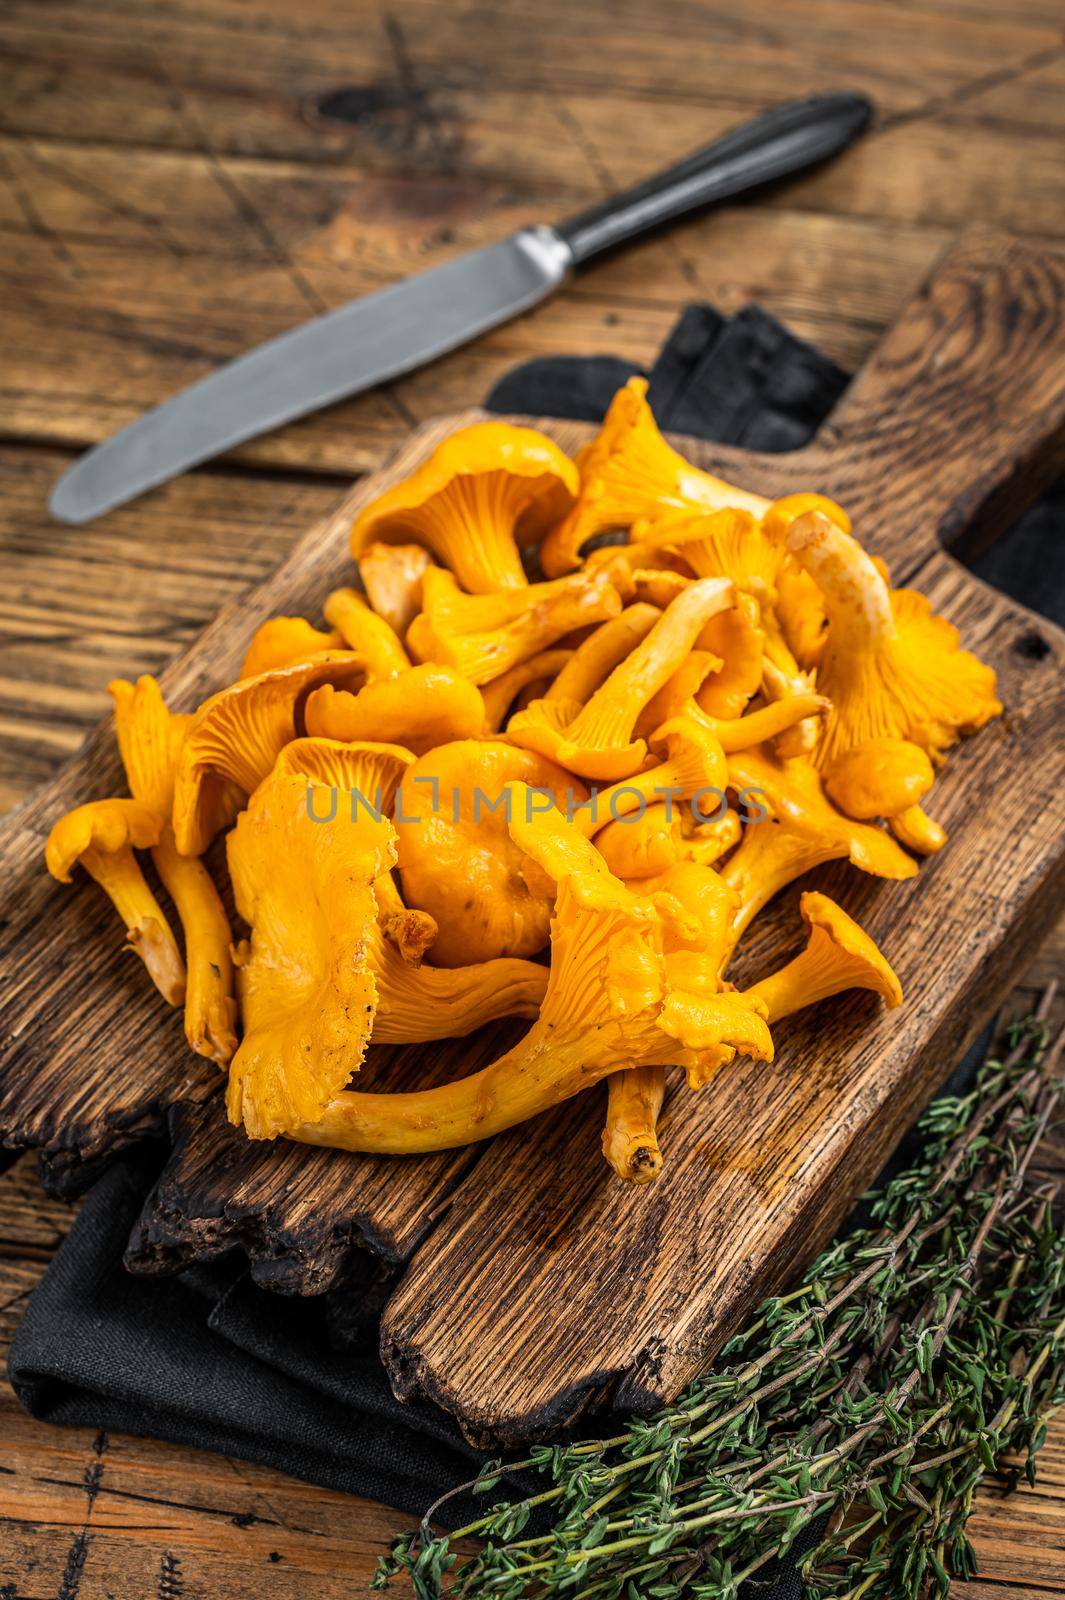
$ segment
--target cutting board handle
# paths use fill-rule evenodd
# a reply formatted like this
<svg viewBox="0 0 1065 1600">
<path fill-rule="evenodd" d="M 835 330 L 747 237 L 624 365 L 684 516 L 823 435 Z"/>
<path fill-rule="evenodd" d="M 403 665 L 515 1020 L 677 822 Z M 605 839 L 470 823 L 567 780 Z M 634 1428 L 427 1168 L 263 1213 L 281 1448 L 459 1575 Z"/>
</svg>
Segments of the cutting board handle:
<svg viewBox="0 0 1065 1600">
<path fill-rule="evenodd" d="M 1001 234 L 980 230 L 963 236 L 946 254 L 878 346 L 809 450 L 812 487 L 815 473 L 849 512 L 864 543 L 889 563 L 895 583 L 904 582 L 939 545 L 958 545 L 968 552 L 986 548 L 1065 466 L 1065 258 Z"/>
</svg>

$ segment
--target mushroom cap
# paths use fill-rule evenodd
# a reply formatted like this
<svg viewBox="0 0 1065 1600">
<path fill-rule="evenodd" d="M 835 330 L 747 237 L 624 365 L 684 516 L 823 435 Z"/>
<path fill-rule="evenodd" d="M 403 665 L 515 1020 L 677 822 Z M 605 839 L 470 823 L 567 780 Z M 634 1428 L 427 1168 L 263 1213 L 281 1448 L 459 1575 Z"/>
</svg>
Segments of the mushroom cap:
<svg viewBox="0 0 1065 1600">
<path fill-rule="evenodd" d="M 479 735 L 485 724 L 485 703 L 478 688 L 456 669 L 430 662 L 400 672 L 393 678 L 369 683 L 354 693 L 327 683 L 311 692 L 303 714 L 309 734 L 347 741 L 386 740 L 420 754 L 438 745 Z"/>
<path fill-rule="evenodd" d="M 362 658 L 367 676 L 370 680 L 389 678 L 410 667 L 411 663 L 399 637 L 389 623 L 372 609 L 362 594 L 349 586 L 331 591 L 324 602 L 323 611 L 327 621 L 340 635 L 342 647 L 355 652 Z"/>
<path fill-rule="evenodd" d="M 179 852 L 185 855 L 201 855 L 217 832 L 233 820 L 243 795 L 250 794 L 271 770 L 284 745 L 297 735 L 297 712 L 307 692 L 325 681 L 337 682 L 362 673 L 362 659 L 351 651 L 329 651 L 230 685 L 205 700 L 188 723 L 176 773 L 172 823 Z"/>
<path fill-rule="evenodd" d="M 142 675 L 134 685 L 119 678 L 107 684 L 114 703 L 116 739 L 131 795 L 169 819 L 172 802 L 175 771 L 190 717 L 169 712 L 157 681 L 149 675 Z"/>
<path fill-rule="evenodd" d="M 359 571 L 373 610 L 389 624 L 401 639 L 421 606 L 422 579 L 426 568 L 431 562 L 431 555 L 422 545 L 379 542 L 368 545 L 362 550 L 358 561 Z"/>
<path fill-rule="evenodd" d="M 936 764 L 960 735 L 974 731 L 1003 710 L 995 694 L 995 672 L 959 646 L 958 629 L 932 611 L 928 598 L 912 590 L 891 590 L 880 566 L 853 540 L 824 515 L 813 510 L 798 518 L 787 533 L 788 548 L 822 590 L 829 624 L 817 663 L 818 687 L 833 703 L 815 758 L 822 767 L 841 753 L 872 738 L 898 738 L 922 745 Z"/>
<path fill-rule="evenodd" d="M 731 783 L 738 791 L 754 791 L 776 821 L 793 833 L 824 842 L 831 850 L 823 859 L 847 857 L 854 866 L 874 875 L 897 880 L 914 876 L 918 865 L 880 828 L 848 818 L 836 809 L 826 795 L 818 772 L 805 758 L 779 759 L 768 754 L 763 747 L 754 747 L 728 757 Z M 748 824 L 748 829 L 761 829 L 771 825 L 766 822 Z"/>
<path fill-rule="evenodd" d="M 323 651 L 342 647 L 342 638 L 337 630 L 321 631 L 301 616 L 278 616 L 267 620 L 258 627 L 253 635 L 239 673 L 239 678 L 255 677 L 265 672 L 284 667 Z"/>
<path fill-rule="evenodd" d="M 498 740 L 464 740 L 442 745 L 419 759 L 405 776 L 395 814 L 401 884 L 406 905 L 432 914 L 441 929 L 430 953 L 434 964 L 452 968 L 503 956 L 534 956 L 549 938 L 552 896 L 541 882 L 531 885 L 525 855 L 508 830 L 506 785 L 517 779 L 539 792 L 545 805 L 551 795 L 565 811 L 569 795 L 577 805 L 588 793 L 568 772 L 537 754 Z"/>
<path fill-rule="evenodd" d="M 452 572 L 433 566 L 426 571 L 423 581 L 423 609 L 408 630 L 407 645 L 418 660 L 452 666 L 477 685 L 488 683 L 512 667 L 552 645 L 572 631 L 617 617 L 621 613 L 622 600 L 607 570 L 578 573 L 556 580 L 481 594 L 464 594 Z"/>
<path fill-rule="evenodd" d="M 245 1035 L 231 1063 L 227 1104 L 231 1121 L 244 1124 L 251 1137 L 271 1138 L 302 1122 L 317 1120 L 360 1064 L 372 1027 L 378 992 L 365 950 L 378 921 L 373 882 L 395 862 L 394 832 L 387 818 L 376 819 L 363 810 L 356 819 L 343 810 L 325 821 L 308 806 L 308 787 L 316 784 L 305 771 L 274 770 L 256 790 L 227 839 L 227 856 L 237 909 L 252 930 L 238 972 Z"/>
<path fill-rule="evenodd" d="M 355 797 L 354 815 L 367 808 L 389 816 L 394 803 L 396 791 L 406 771 L 414 764 L 415 758 L 407 749 L 388 743 L 340 741 L 325 737 L 308 736 L 288 743 L 281 752 L 271 775 L 303 775 L 309 782 Z"/>
<path fill-rule="evenodd" d="M 811 949 L 815 939 L 821 936 L 827 940 L 855 967 L 853 986 L 858 986 L 859 975 L 861 979 L 860 986 L 880 994 L 892 1009 L 902 1003 L 903 995 L 899 980 L 873 939 L 837 904 L 824 894 L 814 891 L 806 891 L 800 896 L 799 909 L 804 922 L 811 935 Z"/>
<path fill-rule="evenodd" d="M 866 741 L 834 757 L 822 771 L 825 790 L 833 801 L 846 815 L 862 820 L 878 817 L 890 817 L 920 802 L 934 783 L 934 770 L 926 752 L 917 745 L 902 739 L 885 737 Z"/>
<path fill-rule="evenodd" d="M 580 488 L 577 466 L 551 439 L 536 430 L 500 421 L 485 421 L 460 430 L 446 438 L 415 472 L 374 500 L 357 517 L 351 534 L 351 553 L 357 560 L 372 541 L 411 543 L 411 515 L 468 480 L 493 474 L 511 478 L 510 494 L 515 512 L 512 529 L 519 544 L 535 542 L 570 507 Z"/>
<path fill-rule="evenodd" d="M 819 493 L 806 491 L 793 493 L 772 503 L 762 516 L 762 529 L 766 536 L 783 543 L 789 529 L 798 518 L 810 512 L 817 512 L 826 517 L 845 533 L 850 534 L 852 530 L 851 520 L 847 512 L 838 503 Z"/>
<path fill-rule="evenodd" d="M 766 509 L 768 502 L 691 465 L 663 439 L 646 399 L 647 379 L 633 378 L 615 394 L 598 435 L 579 457 L 581 492 L 571 511 L 552 530 L 541 546 L 542 569 L 552 577 L 578 567 L 583 544 L 599 531 L 632 526 L 638 520 L 677 516 L 678 512 L 737 507 L 757 517 Z"/>
<path fill-rule="evenodd" d="M 60 882 L 70 882 L 73 867 L 88 850 L 93 849 L 105 855 L 113 855 L 127 847 L 138 849 L 151 848 L 158 843 L 166 819 L 138 799 L 111 798 L 86 803 L 71 810 L 54 824 L 46 844 L 45 855 L 48 872 Z"/>
</svg>

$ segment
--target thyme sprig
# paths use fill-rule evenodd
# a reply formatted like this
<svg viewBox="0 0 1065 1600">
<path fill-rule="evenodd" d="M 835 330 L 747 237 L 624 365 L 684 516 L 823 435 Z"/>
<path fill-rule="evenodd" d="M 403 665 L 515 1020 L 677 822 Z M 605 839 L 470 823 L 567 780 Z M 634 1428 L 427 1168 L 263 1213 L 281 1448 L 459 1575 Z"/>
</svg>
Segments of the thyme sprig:
<svg viewBox="0 0 1065 1600">
<path fill-rule="evenodd" d="M 966 1529 L 977 1485 L 1012 1457 L 1031 1482 L 1050 1413 L 1065 1400 L 1065 1238 L 1054 1217 L 1055 1183 L 1032 1176 L 1032 1157 L 1058 1110 L 1065 1086 L 1058 1070 L 1065 1035 L 1048 1051 L 1045 1025 L 1052 989 L 1034 1015 L 1010 1026 L 1007 1055 L 984 1065 L 970 1094 L 937 1100 L 922 1120 L 923 1157 L 870 1199 L 870 1223 L 824 1251 L 797 1289 L 766 1301 L 709 1372 L 673 1406 L 606 1439 L 535 1449 L 505 1472 L 540 1472 L 547 1486 L 536 1494 L 500 1502 L 449 1537 L 432 1533 L 433 1506 L 418 1531 L 399 1540 L 374 1577 L 376 1589 L 405 1574 L 420 1600 L 502 1600 L 566 1594 L 592 1600 L 737 1600 L 741 1587 L 802 1539 L 807 1593 L 840 1600 L 946 1597 L 951 1576 L 971 1576 L 976 1562 Z M 490 1494 L 505 1470 L 494 1461 L 467 1490 Z M 460 1561 L 452 1545 L 476 1540 L 475 1554 Z"/>
</svg>

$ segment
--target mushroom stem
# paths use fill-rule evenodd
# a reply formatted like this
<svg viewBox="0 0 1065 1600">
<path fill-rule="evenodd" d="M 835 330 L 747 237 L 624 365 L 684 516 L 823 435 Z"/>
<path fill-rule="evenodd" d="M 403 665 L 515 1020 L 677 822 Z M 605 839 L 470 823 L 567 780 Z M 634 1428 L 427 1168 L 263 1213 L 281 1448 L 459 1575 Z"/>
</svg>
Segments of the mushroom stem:
<svg viewBox="0 0 1065 1600">
<path fill-rule="evenodd" d="M 721 870 L 721 877 L 740 897 L 731 919 L 729 954 L 757 914 L 779 890 L 808 870 L 846 855 L 846 845 L 840 840 L 799 833 L 768 819 L 745 827 L 740 845 Z"/>
<path fill-rule="evenodd" d="M 735 604 L 735 586 L 727 579 L 703 579 L 693 583 L 674 600 L 641 641 L 591 696 L 568 728 L 569 738 L 594 748 L 627 745 L 639 714 L 685 659 L 707 620 Z"/>
<path fill-rule="evenodd" d="M 822 696 L 809 692 L 774 701 L 760 709 L 730 721 L 708 718 L 703 713 L 699 713 L 701 725 L 718 740 L 726 754 L 735 753 L 776 738 L 783 731 L 827 712 L 830 703 Z"/>
<path fill-rule="evenodd" d="M 605 622 L 578 646 L 571 661 L 563 668 L 544 697 L 549 700 L 568 700 L 585 702 L 612 672 L 649 633 L 661 616 L 660 608 L 647 603 L 639 602 L 629 606 L 617 616 Z"/>
<path fill-rule="evenodd" d="M 356 1151 L 395 1154 L 424 1153 L 458 1147 L 488 1139 L 578 1094 L 617 1068 L 616 1056 L 605 1050 L 600 1060 L 589 1056 L 587 1036 L 560 1040 L 552 1030 L 536 1022 L 528 1035 L 512 1049 L 480 1071 L 455 1082 L 416 1092 L 373 1094 L 346 1090 L 329 1104 L 319 1122 L 289 1129 L 289 1136 L 299 1142 Z"/>
<path fill-rule="evenodd" d="M 828 600 L 834 646 L 839 651 L 860 653 L 893 636 L 896 630 L 888 584 L 862 546 L 821 512 L 811 511 L 796 519 L 788 534 L 788 547 L 823 592 Z"/>
<path fill-rule="evenodd" d="M 913 804 L 888 819 L 890 829 L 899 842 L 916 853 L 922 855 L 934 854 L 944 847 L 948 837 L 942 826 L 927 814 L 919 804 Z"/>
<path fill-rule="evenodd" d="M 169 1004 L 179 1006 L 185 998 L 186 972 L 178 947 L 163 911 L 151 890 L 128 844 L 113 852 L 105 852 L 91 845 L 81 853 L 80 863 L 111 899 L 126 928 L 129 946 L 142 961 L 158 991 Z"/>
<path fill-rule="evenodd" d="M 513 703 L 522 690 L 541 681 L 547 687 L 574 657 L 574 650 L 566 648 L 546 649 L 514 666 L 482 687 L 481 691 L 485 712 L 485 726 L 489 732 L 498 733 L 502 727 Z"/>
<path fill-rule="evenodd" d="M 665 1068 L 656 1066 L 640 1066 L 612 1074 L 608 1081 L 608 1111 L 602 1138 L 603 1155 L 619 1179 L 637 1184 L 646 1184 L 657 1178 L 662 1170 L 663 1159 L 655 1128 L 665 1093 Z"/>
<path fill-rule="evenodd" d="M 800 909 L 809 931 L 807 947 L 784 967 L 745 990 L 747 998 L 759 998 L 767 1005 L 769 1026 L 796 1011 L 853 988 L 879 993 L 891 1009 L 902 1003 L 902 991 L 896 975 L 872 939 L 837 905 L 821 893 L 809 892 L 800 897 Z"/>
<path fill-rule="evenodd" d="M 179 855 L 170 825 L 163 828 L 158 845 L 152 849 L 152 860 L 178 912 L 184 933 L 187 974 L 185 1001 L 185 1034 L 191 1049 L 222 1067 L 227 1066 L 237 1048 L 236 1027 L 237 1009 L 233 991 L 233 968 L 230 954 L 231 932 L 225 910 L 211 878 L 200 858 Z"/>
<path fill-rule="evenodd" d="M 769 703 L 785 702 L 791 697 L 812 692 L 812 678 L 800 670 L 793 659 L 781 661 L 779 657 L 774 658 L 767 646 L 761 680 L 762 693 Z M 821 722 L 815 717 L 809 717 L 792 725 L 776 736 L 773 741 L 774 753 L 783 759 L 809 754 L 816 748 L 821 732 Z"/>
<path fill-rule="evenodd" d="M 323 607 L 323 613 L 330 626 L 339 633 L 347 646 L 362 657 L 370 680 L 391 677 L 409 668 L 412 664 L 400 640 L 388 622 L 374 612 L 356 590 L 346 586 L 330 593 Z"/>
</svg>

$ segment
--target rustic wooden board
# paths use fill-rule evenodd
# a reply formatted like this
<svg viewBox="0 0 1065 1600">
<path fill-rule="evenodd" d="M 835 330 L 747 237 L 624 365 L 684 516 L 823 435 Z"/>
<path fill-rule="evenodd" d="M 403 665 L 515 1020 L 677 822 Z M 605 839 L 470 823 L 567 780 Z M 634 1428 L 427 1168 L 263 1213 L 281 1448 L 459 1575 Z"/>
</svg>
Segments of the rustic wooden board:
<svg viewBox="0 0 1065 1600">
<path fill-rule="evenodd" d="M 953 845 L 911 885 L 876 885 L 840 874 L 839 897 L 882 937 L 910 993 L 906 1010 L 890 1022 L 860 1001 L 841 1001 L 781 1033 L 779 1061 L 769 1070 L 742 1066 L 700 1097 L 675 1095 L 667 1114 L 667 1178 L 651 1191 L 622 1191 L 606 1179 L 594 1150 L 600 1107 L 588 1100 L 479 1152 L 393 1163 L 240 1147 L 209 1122 L 218 1079 L 183 1051 L 177 1019 L 161 1010 L 132 963 L 114 954 L 83 974 L 71 962 L 108 923 L 91 887 L 63 891 L 44 878 L 38 854 L 50 821 L 71 802 L 115 788 L 119 774 L 108 728 L 0 833 L 5 865 L 0 1140 L 44 1149 L 52 1181 L 70 1187 L 129 1139 L 158 1128 L 171 1108 L 188 1126 L 134 1245 L 139 1262 L 156 1266 L 244 1241 L 277 1287 L 321 1289 L 338 1269 L 347 1240 L 360 1235 L 395 1260 L 419 1248 L 386 1313 L 385 1348 L 398 1388 L 429 1394 L 456 1411 L 473 1434 L 511 1439 L 560 1421 L 607 1388 L 641 1409 L 676 1391 L 770 1280 L 825 1235 L 985 1014 L 1055 907 L 1065 855 L 1060 819 L 1060 638 L 1040 620 L 993 595 L 935 548 L 938 537 L 994 533 L 1052 474 L 1063 459 L 1063 263 L 1039 251 L 986 235 L 958 246 L 889 336 L 816 443 L 786 458 L 689 445 L 693 456 L 768 494 L 814 484 L 846 502 L 872 548 L 891 560 L 896 582 L 914 580 L 1000 673 L 1009 716 L 957 752 L 936 796 Z M 249 599 L 231 603 L 164 680 L 175 706 L 186 707 L 234 672 L 250 629 L 278 609 L 315 612 L 344 569 L 351 512 L 381 485 L 362 484 Z M 784 907 L 760 923 L 750 950 L 764 971 L 795 938 Z M 462 416 L 424 428 L 390 467 L 390 477 L 409 471 Z M 573 448 L 589 430 L 547 423 L 564 447 Z M 951 965 L 927 960 L 933 941 L 952 951 Z"/>
<path fill-rule="evenodd" d="M 388 1158 L 359 1158 L 357 1173 L 348 1154 L 288 1144 L 256 1145 L 228 1124 L 218 1096 L 197 1105 L 176 1105 L 171 1117 L 174 1151 L 130 1240 L 126 1263 L 133 1271 L 167 1272 L 240 1246 L 248 1256 L 255 1281 L 284 1293 L 315 1293 L 333 1284 L 353 1246 L 361 1244 L 391 1264 L 405 1261 L 432 1224 L 434 1215 L 479 1157 L 474 1148 L 419 1159 L 400 1171 Z M 360 1085 L 393 1089 L 426 1087 L 488 1064 L 521 1035 L 521 1024 L 505 1023 L 483 1029 L 472 1039 L 400 1048 L 372 1046 L 360 1074 Z"/>
</svg>

